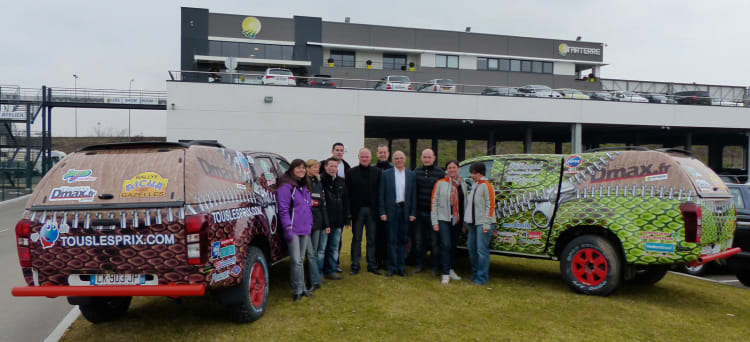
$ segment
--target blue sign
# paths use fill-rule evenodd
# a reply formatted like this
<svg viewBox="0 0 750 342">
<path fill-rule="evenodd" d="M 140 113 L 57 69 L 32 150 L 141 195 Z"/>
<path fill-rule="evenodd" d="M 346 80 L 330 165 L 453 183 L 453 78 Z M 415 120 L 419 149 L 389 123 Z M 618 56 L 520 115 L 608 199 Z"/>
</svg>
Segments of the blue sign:
<svg viewBox="0 0 750 342">
<path fill-rule="evenodd" d="M 655 243 L 647 242 L 645 245 L 645 250 L 648 251 L 653 252 L 670 253 L 674 253 L 675 251 L 675 244 Z"/>
<path fill-rule="evenodd" d="M 219 258 L 220 252 L 220 243 L 219 241 L 215 241 L 212 245 L 212 258 L 217 259 L 215 258 Z"/>
<path fill-rule="evenodd" d="M 222 255 L 219 257 L 223 258 L 229 256 L 235 255 L 235 245 L 229 245 L 231 246 L 221 247 L 220 253 Z"/>
</svg>

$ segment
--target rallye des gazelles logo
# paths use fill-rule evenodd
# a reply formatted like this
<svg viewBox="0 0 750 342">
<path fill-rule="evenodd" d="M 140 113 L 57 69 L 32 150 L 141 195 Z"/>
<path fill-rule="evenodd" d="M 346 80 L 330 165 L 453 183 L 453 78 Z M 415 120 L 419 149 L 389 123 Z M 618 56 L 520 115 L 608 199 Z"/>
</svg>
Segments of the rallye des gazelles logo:
<svg viewBox="0 0 750 342">
<path fill-rule="evenodd" d="M 68 183 L 79 182 L 86 182 L 95 181 L 97 177 L 92 177 L 92 173 L 93 173 L 91 169 L 79 170 L 74 169 L 70 169 L 62 176 L 62 180 Z"/>
<path fill-rule="evenodd" d="M 653 164 L 630 166 L 632 167 L 613 168 L 615 169 L 602 168 L 594 173 L 591 178 L 591 183 L 595 183 L 617 181 L 638 178 L 645 178 L 646 181 L 655 181 L 668 179 L 668 172 L 671 166 L 662 162 L 656 168 Z"/>
<path fill-rule="evenodd" d="M 166 193 L 166 188 L 169 180 L 161 177 L 158 173 L 152 172 L 143 172 L 130 179 L 124 180 L 122 187 L 122 191 L 120 195 L 121 198 L 133 198 L 156 197 L 164 197 Z"/>
<path fill-rule="evenodd" d="M 54 188 L 51 192 L 49 196 L 49 201 L 71 201 L 76 200 L 80 202 L 92 202 L 97 193 L 97 191 L 88 186 L 81 186 L 75 187 L 61 186 L 63 187 Z"/>
<path fill-rule="evenodd" d="M 254 38 L 261 30 L 261 24 L 260 20 L 255 17 L 246 17 L 242 23 L 242 33 L 245 37 L 250 38 Z"/>
</svg>

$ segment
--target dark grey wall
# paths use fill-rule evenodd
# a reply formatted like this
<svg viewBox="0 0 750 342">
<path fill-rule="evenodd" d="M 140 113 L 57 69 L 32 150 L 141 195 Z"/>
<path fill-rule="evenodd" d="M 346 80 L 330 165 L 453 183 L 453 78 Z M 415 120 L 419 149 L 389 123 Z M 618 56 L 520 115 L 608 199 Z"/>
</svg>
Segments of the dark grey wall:
<svg viewBox="0 0 750 342">
<path fill-rule="evenodd" d="M 253 15 L 238 15 L 214 13 L 210 13 L 208 18 L 209 22 L 209 27 L 208 36 L 214 36 L 236 38 L 247 38 L 242 33 L 242 21 L 247 17 Z M 254 39 L 265 40 L 275 40 L 294 41 L 294 19 L 255 16 L 261 23 L 261 29 Z"/>
<path fill-rule="evenodd" d="M 196 70 L 194 60 L 194 55 L 208 55 L 208 38 L 209 24 L 208 20 L 209 14 L 207 9 L 189 8 L 183 7 L 181 10 L 181 70 Z M 183 75 L 183 77 L 189 77 L 189 75 Z"/>
<path fill-rule="evenodd" d="M 321 42 L 321 18 L 314 17 L 294 16 L 294 37 L 295 43 L 293 59 L 298 60 L 306 60 L 311 61 L 311 66 L 307 68 L 307 75 L 311 75 L 320 74 L 320 67 L 323 61 L 323 48 L 319 46 L 307 45 L 307 42 Z"/>
</svg>

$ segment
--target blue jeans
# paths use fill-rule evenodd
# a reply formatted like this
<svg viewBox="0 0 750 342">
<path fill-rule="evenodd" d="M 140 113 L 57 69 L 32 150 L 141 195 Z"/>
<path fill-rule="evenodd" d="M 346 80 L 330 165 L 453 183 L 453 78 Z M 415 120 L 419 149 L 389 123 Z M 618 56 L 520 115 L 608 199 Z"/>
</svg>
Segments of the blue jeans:
<svg viewBox="0 0 750 342">
<path fill-rule="evenodd" d="M 324 254 L 324 258 L 323 274 L 328 275 L 336 272 L 338 267 L 339 249 L 341 238 L 342 230 L 342 226 L 337 228 L 332 228 L 330 234 L 321 234 L 321 242 L 325 247 Z M 322 243 L 324 236 L 328 240 L 324 243 Z"/>
<path fill-rule="evenodd" d="M 404 218 L 404 207 L 396 207 L 394 215 L 389 215 L 387 223 L 389 230 L 388 236 L 389 240 L 388 245 L 388 271 L 390 272 L 405 271 L 406 247 L 408 240 L 408 226 L 409 222 Z"/>
<path fill-rule="evenodd" d="M 441 269 L 443 275 L 448 275 L 453 267 L 455 256 L 455 251 L 458 238 L 458 234 L 460 230 L 460 226 L 453 226 L 450 222 L 444 221 L 438 221 L 439 225 L 440 249 Z"/>
<path fill-rule="evenodd" d="M 491 224 L 488 232 L 483 232 L 482 225 L 468 224 L 468 239 L 467 243 L 472 267 L 472 282 L 479 284 L 485 284 L 488 282 L 490 257 L 489 250 L 489 242 L 495 228 L 495 224 Z"/>
<path fill-rule="evenodd" d="M 301 294 L 306 291 L 305 280 L 305 274 L 303 265 L 306 249 L 309 244 L 309 236 L 305 235 L 293 235 L 292 240 L 288 241 L 288 245 L 290 257 L 290 280 L 294 294 Z"/>
<path fill-rule="evenodd" d="M 328 233 L 326 233 L 325 229 L 321 229 L 319 234 L 318 243 L 316 247 L 316 250 L 319 274 L 323 275 L 323 268 L 325 261 L 325 252 L 328 239 Z"/>
<path fill-rule="evenodd" d="M 310 285 L 321 285 L 321 277 L 318 268 L 318 263 L 316 250 L 317 242 L 318 238 L 320 235 L 321 230 L 313 230 L 307 240 L 307 246 L 305 255 L 306 259 L 307 270 L 309 275 Z"/>
</svg>

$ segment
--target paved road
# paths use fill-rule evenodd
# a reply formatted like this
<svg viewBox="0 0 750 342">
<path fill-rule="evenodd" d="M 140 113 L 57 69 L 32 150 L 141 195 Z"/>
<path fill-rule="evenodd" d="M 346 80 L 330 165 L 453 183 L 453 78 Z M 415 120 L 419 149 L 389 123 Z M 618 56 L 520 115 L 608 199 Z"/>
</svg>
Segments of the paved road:
<svg viewBox="0 0 750 342">
<path fill-rule="evenodd" d="M 703 277 L 704 278 L 719 282 L 725 284 L 746 289 L 750 289 L 750 287 L 745 286 L 741 283 L 737 279 L 735 275 L 730 273 L 722 273 L 718 274 L 710 274 Z"/>
<path fill-rule="evenodd" d="M 72 308 L 64 298 L 11 297 L 11 287 L 25 285 L 20 269 L 15 241 L 15 225 L 26 204 L 25 199 L 0 203 L 0 276 L 0 320 L 0 341 L 43 341 L 54 329 Z"/>
</svg>

